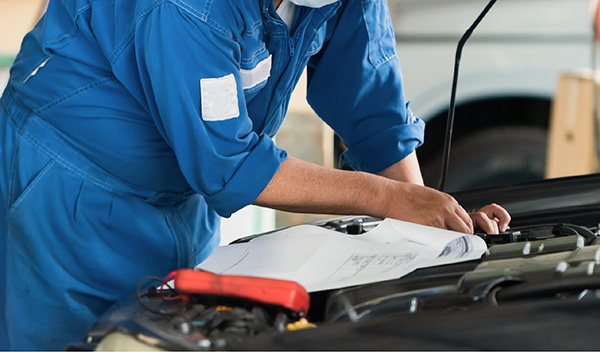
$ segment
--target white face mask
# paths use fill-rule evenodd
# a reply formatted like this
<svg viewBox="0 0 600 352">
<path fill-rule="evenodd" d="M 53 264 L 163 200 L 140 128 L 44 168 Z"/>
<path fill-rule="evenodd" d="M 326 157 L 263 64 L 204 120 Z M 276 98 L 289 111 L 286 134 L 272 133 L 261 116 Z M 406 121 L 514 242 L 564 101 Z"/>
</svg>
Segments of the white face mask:
<svg viewBox="0 0 600 352">
<path fill-rule="evenodd" d="M 339 0 L 287 0 L 299 6 L 303 6 L 307 7 L 318 8 L 331 4 Z"/>
</svg>

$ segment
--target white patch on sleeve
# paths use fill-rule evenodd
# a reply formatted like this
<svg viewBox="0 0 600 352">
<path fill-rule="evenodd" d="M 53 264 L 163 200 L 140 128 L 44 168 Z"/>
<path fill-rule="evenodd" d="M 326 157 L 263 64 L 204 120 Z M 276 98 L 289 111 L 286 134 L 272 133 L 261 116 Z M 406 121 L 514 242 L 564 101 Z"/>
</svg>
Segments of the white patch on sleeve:
<svg viewBox="0 0 600 352">
<path fill-rule="evenodd" d="M 268 57 L 257 64 L 254 68 L 249 70 L 241 69 L 240 71 L 243 89 L 249 89 L 255 87 L 269 78 L 272 66 L 272 54 Z"/>
<path fill-rule="evenodd" d="M 234 74 L 230 74 L 223 77 L 217 78 L 208 78 L 200 80 L 201 97 L 202 115 L 202 119 L 206 121 L 221 121 L 239 117 L 240 114 L 239 109 L 237 86 Z"/>
</svg>

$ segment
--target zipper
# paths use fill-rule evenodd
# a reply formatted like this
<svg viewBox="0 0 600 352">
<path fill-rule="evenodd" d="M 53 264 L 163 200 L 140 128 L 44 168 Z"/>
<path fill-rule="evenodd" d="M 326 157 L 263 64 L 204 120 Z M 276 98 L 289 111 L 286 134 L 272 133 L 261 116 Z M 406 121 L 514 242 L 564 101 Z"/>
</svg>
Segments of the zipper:
<svg viewBox="0 0 600 352">
<path fill-rule="evenodd" d="M 311 23 L 316 12 L 319 11 L 322 18 L 318 23 L 317 21 L 315 28 L 319 27 L 331 17 L 333 12 L 335 12 L 340 5 L 333 7 L 324 13 L 319 9 L 311 11 L 315 12 L 310 16 L 308 16 L 300 23 L 296 27 L 293 36 L 287 28 L 287 25 L 282 20 L 269 16 L 270 20 L 280 26 L 284 26 L 289 37 L 287 42 L 289 51 L 291 58 L 295 55 L 296 47 L 295 49 L 296 43 L 300 38 L 300 33 L 304 32 L 310 23 Z M 263 127 L 263 131 L 269 131 L 275 123 L 272 108 L 268 112 Z M 318 32 L 314 31 L 308 36 L 308 43 L 312 42 Z M 304 70 L 302 70 L 293 77 L 293 80 L 297 81 Z M 289 88 L 289 90 L 284 93 L 283 96 L 288 96 L 292 93 L 289 91 L 293 88 Z M 279 119 L 277 119 L 277 123 L 280 123 L 283 116 Z M 299 7 L 295 10 L 298 11 Z M 269 15 L 268 10 L 267 13 Z"/>
</svg>

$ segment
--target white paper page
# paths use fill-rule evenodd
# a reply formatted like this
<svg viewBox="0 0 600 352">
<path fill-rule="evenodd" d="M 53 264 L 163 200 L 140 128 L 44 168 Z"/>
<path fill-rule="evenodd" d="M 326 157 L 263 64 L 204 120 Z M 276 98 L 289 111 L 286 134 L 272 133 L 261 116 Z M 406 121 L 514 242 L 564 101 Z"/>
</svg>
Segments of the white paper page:
<svg viewBox="0 0 600 352">
<path fill-rule="evenodd" d="M 408 241 L 421 244 L 438 251 L 439 257 L 433 262 L 425 266 L 439 265 L 476 259 L 480 258 L 483 253 L 487 250 L 487 246 L 483 240 L 477 236 L 464 234 L 459 232 L 452 231 L 406 222 L 386 218 L 383 222 L 364 236 L 377 237 L 378 242 L 383 238 L 398 236 L 400 235 Z"/>
<path fill-rule="evenodd" d="M 479 258 L 487 248 L 484 241 L 475 236 L 471 236 L 474 240 L 472 244 L 463 238 L 470 235 L 387 219 L 366 234 L 358 235 L 349 235 L 311 225 L 296 226 L 256 238 L 250 242 L 220 247 L 205 261 L 198 266 L 200 269 L 223 274 L 256 276 L 292 280 L 301 284 L 310 292 L 356 285 L 399 278 L 415 270 L 420 267 Z"/>
</svg>

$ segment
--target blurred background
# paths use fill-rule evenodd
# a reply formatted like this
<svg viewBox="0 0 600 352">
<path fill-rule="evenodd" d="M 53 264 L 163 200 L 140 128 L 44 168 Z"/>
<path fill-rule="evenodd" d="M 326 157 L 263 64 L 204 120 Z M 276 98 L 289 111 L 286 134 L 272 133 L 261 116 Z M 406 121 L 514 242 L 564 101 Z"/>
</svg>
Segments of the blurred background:
<svg viewBox="0 0 600 352">
<path fill-rule="evenodd" d="M 589 0 L 499 0 L 466 45 L 461 63 L 451 159 L 445 190 L 450 192 L 539 179 L 598 172 L 598 119 L 595 113 L 591 69 L 596 49 L 592 27 L 592 12 Z M 441 159 L 457 41 L 489 1 L 485 0 L 388 0 L 404 74 L 405 92 L 413 112 L 427 122 L 425 145 L 418 149 L 418 153 L 426 184 L 435 188 L 440 177 Z M 344 147 L 329 127 L 321 122 L 305 101 L 306 80 L 304 76 L 294 93 L 287 117 L 276 138 L 277 144 L 296 157 L 330 167 L 337 167 L 337 160 Z M 6 85 L 10 65 L 19 49 L 21 39 L 33 26 L 44 12 L 47 0 L 0 0 L 0 88 Z M 249 206 L 223 222 L 223 244 L 242 236 L 330 217 L 325 215 L 287 213 Z"/>
</svg>

